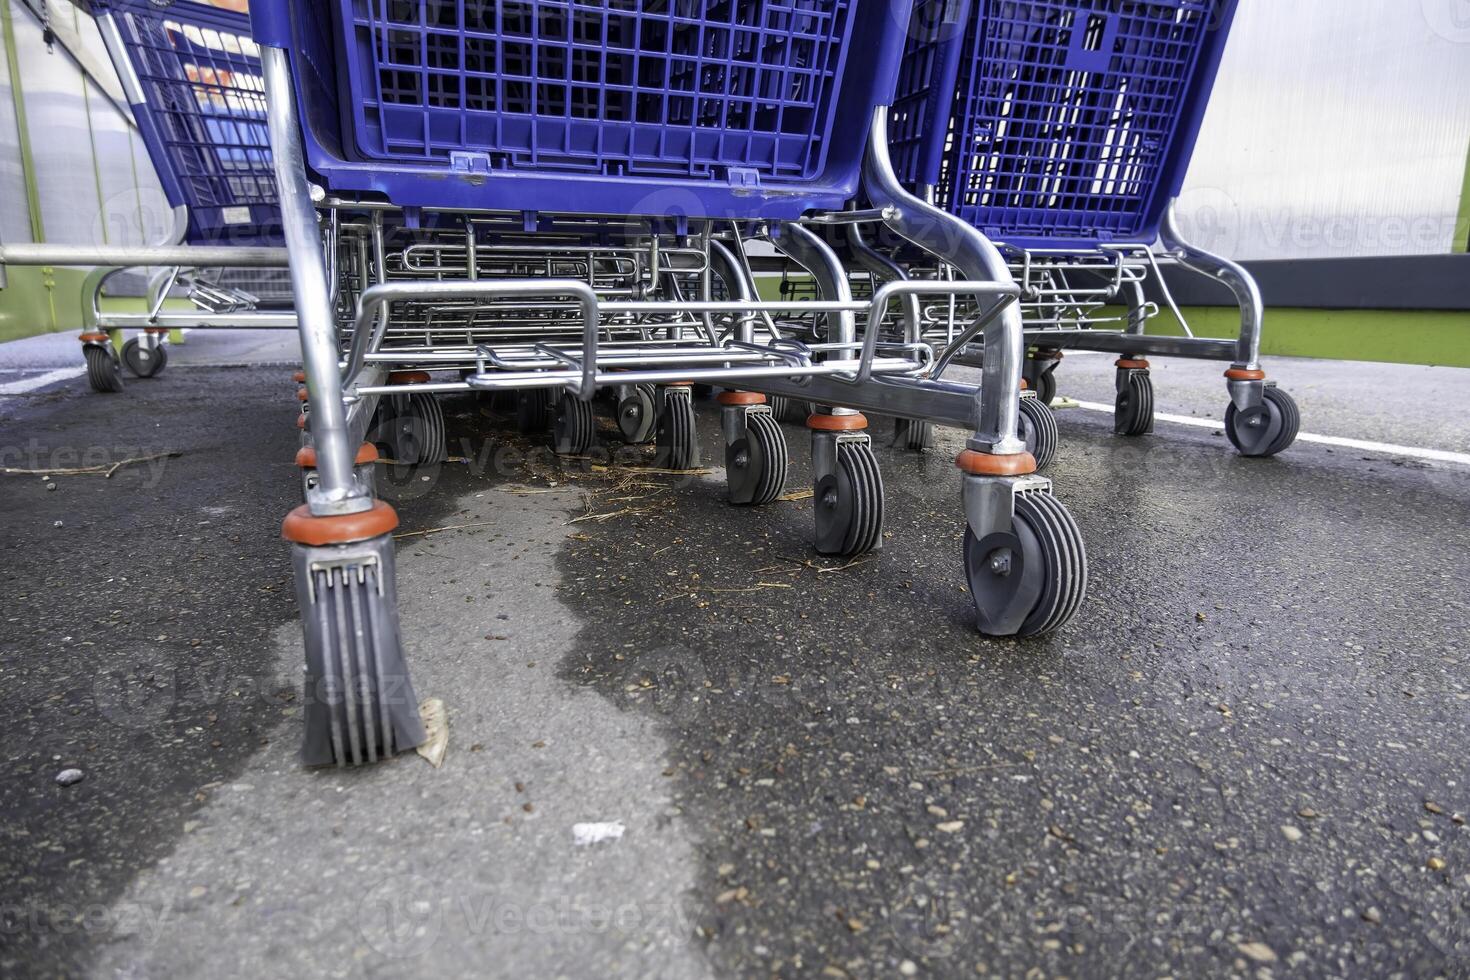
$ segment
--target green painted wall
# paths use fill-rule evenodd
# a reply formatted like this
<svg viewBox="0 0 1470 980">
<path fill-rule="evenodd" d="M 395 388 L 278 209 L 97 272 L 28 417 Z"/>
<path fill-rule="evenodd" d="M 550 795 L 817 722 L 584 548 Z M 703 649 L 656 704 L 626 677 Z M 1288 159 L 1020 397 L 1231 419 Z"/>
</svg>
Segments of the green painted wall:
<svg viewBox="0 0 1470 980">
<path fill-rule="evenodd" d="M 62 268 L 12 267 L 7 269 L 8 286 L 0 291 L 0 343 L 45 333 L 80 331 L 82 324 L 82 287 L 88 270 Z M 104 297 L 102 304 L 105 311 L 123 313 L 143 313 L 148 309 L 144 297 Z M 172 299 L 168 301 L 169 308 L 188 310 L 193 307 L 185 300 Z"/>
<path fill-rule="evenodd" d="M 1268 308 L 1262 338 L 1262 354 L 1463 367 L 1470 367 L 1470 312 L 1339 310 Z M 1239 332 L 1239 313 L 1236 309 L 1211 307 L 1185 309 L 1184 314 L 1196 335 L 1230 337 Z M 1149 333 L 1181 335 L 1175 317 L 1166 311 L 1150 322 Z"/>
<path fill-rule="evenodd" d="M 0 342 L 59 330 L 79 328 L 82 321 L 80 297 L 86 273 L 82 270 L 29 267 L 11 267 L 6 270 L 7 286 L 0 293 Z"/>
<path fill-rule="evenodd" d="M 1262 354 L 1464 367 L 1470 367 L 1470 312 L 1333 310 L 1272 308 L 1268 310 L 1262 340 Z M 1231 307 L 1186 308 L 1183 312 L 1197 336 L 1232 337 L 1239 332 L 1239 312 Z M 1151 322 L 1149 332 L 1164 335 L 1182 335 L 1174 316 L 1166 310 Z M 757 277 L 758 289 L 763 299 L 779 299 L 780 276 L 766 275 Z M 1108 315 L 1122 317 L 1122 310 L 1111 310 Z"/>
</svg>

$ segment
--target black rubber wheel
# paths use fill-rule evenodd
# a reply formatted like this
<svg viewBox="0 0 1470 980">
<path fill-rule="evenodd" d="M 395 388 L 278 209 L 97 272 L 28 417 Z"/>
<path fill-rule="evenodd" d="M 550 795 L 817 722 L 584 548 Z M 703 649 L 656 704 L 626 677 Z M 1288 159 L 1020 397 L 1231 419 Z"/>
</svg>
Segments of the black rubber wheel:
<svg viewBox="0 0 1470 980">
<path fill-rule="evenodd" d="M 409 466 L 429 465 L 443 463 L 447 457 L 447 435 L 442 406 L 436 397 L 427 394 L 390 395 L 380 400 L 376 442 L 383 444 L 390 459 Z"/>
<path fill-rule="evenodd" d="M 731 503 L 739 505 L 764 505 L 776 500 L 783 492 L 786 484 L 789 455 L 783 430 L 768 411 L 747 412 L 745 436 L 726 448 L 726 463 L 728 496 Z"/>
<path fill-rule="evenodd" d="M 838 442 L 836 471 L 820 480 L 815 487 L 814 504 L 816 527 L 815 547 L 820 553 L 854 558 L 872 551 L 880 544 L 884 517 L 884 488 L 878 463 L 868 441 Z"/>
<path fill-rule="evenodd" d="M 1034 389 L 1038 398 L 1044 405 L 1049 406 L 1055 401 L 1057 386 L 1055 375 L 1055 365 L 1042 371 L 1036 376 Z"/>
<path fill-rule="evenodd" d="M 1264 388 L 1262 404 L 1254 410 L 1239 412 L 1232 401 L 1225 415 L 1225 431 L 1233 446 L 1243 455 L 1249 457 L 1270 457 L 1282 452 L 1294 442 L 1300 427 L 1300 411 L 1293 398 L 1284 391 L 1271 384 Z"/>
<path fill-rule="evenodd" d="M 619 401 L 616 411 L 619 429 L 625 441 L 632 445 L 641 445 L 652 441 L 656 433 L 658 420 L 656 390 L 652 384 L 638 384 L 628 396 Z"/>
<path fill-rule="evenodd" d="M 557 402 L 555 414 L 552 424 L 553 447 L 558 454 L 569 456 L 585 456 L 595 443 L 596 428 L 592 403 L 576 397 L 569 393 L 563 393 Z"/>
<path fill-rule="evenodd" d="M 700 458 L 692 393 L 688 387 L 672 387 L 664 389 L 662 409 L 659 414 L 656 440 L 657 450 L 656 460 L 659 467 L 674 470 L 690 470 L 698 467 Z"/>
<path fill-rule="evenodd" d="M 1054 412 L 1037 397 L 1022 397 L 1019 403 L 1018 423 L 1020 437 L 1035 460 L 1038 471 L 1047 468 L 1055 459 L 1059 442 L 1059 432 Z"/>
<path fill-rule="evenodd" d="M 551 394 L 548 389 L 536 388 L 519 391 L 517 403 L 517 425 L 520 432 L 526 435 L 537 435 L 545 432 L 551 426 Z"/>
<path fill-rule="evenodd" d="M 89 345 L 84 347 L 84 357 L 86 362 L 88 381 L 93 390 L 100 393 L 117 393 L 123 391 L 123 379 L 117 360 L 112 356 L 111 348 L 100 345 Z"/>
<path fill-rule="evenodd" d="M 895 419 L 894 446 L 901 449 L 914 452 L 923 452 L 933 447 L 935 435 L 933 423 L 925 420 L 900 419 Z"/>
<path fill-rule="evenodd" d="M 1148 371 L 1137 369 L 1125 369 L 1119 371 L 1115 404 L 1114 430 L 1116 435 L 1132 437 L 1151 433 L 1154 427 L 1154 391 Z"/>
<path fill-rule="evenodd" d="M 768 404 L 775 419 L 779 422 L 804 426 L 814 409 L 811 402 L 779 395 L 768 396 Z"/>
<path fill-rule="evenodd" d="M 980 631 L 986 635 L 1031 637 L 1047 634 L 1061 627 L 1075 615 L 1086 593 L 1088 573 L 1085 549 L 1079 529 L 1067 509 L 1047 491 L 1027 491 L 1015 495 L 1015 518 L 1010 531 L 991 534 L 981 540 L 967 527 L 964 545 L 964 564 Z"/>
<path fill-rule="evenodd" d="M 151 348 L 144 347 L 140 338 L 135 337 L 125 342 L 121 351 L 122 364 L 137 378 L 152 378 L 163 370 L 167 362 L 166 347 L 161 343 Z"/>
</svg>

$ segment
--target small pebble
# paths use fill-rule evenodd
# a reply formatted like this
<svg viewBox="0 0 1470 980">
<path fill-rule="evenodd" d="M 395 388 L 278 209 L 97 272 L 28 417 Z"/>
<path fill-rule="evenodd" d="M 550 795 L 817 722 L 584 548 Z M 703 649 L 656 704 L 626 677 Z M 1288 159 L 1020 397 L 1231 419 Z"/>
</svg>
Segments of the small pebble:
<svg viewBox="0 0 1470 980">
<path fill-rule="evenodd" d="M 1431 857 L 1427 860 L 1426 865 L 1430 870 L 1437 871 L 1443 870 L 1446 866 L 1444 859 L 1437 857 Z"/>
<path fill-rule="evenodd" d="M 1261 942 L 1245 942 L 1237 944 L 1237 949 L 1248 958 L 1258 963 L 1270 963 L 1277 961 L 1277 955 L 1271 947 Z"/>
<path fill-rule="evenodd" d="M 1299 841 L 1303 835 L 1300 829 L 1292 825 L 1284 825 L 1280 828 L 1283 835 L 1288 841 L 1295 842 Z"/>
<path fill-rule="evenodd" d="M 47 483 L 45 487 L 47 491 L 54 491 L 57 489 L 57 485 L 54 483 Z"/>
<path fill-rule="evenodd" d="M 918 971 L 917 965 L 911 960 L 905 959 L 899 965 L 899 971 L 902 976 L 915 976 Z"/>
<path fill-rule="evenodd" d="M 59 785 L 68 786 L 78 783 L 84 779 L 84 773 L 79 769 L 72 768 L 63 770 L 56 776 L 55 780 Z"/>
</svg>

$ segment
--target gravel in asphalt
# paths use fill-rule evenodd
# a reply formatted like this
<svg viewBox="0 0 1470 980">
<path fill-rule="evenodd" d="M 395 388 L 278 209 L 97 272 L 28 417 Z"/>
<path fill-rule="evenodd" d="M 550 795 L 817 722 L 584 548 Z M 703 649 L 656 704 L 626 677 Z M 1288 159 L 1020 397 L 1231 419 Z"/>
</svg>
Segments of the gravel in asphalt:
<svg viewBox="0 0 1470 980">
<path fill-rule="evenodd" d="M 1172 426 L 1125 444 L 1101 414 L 1064 411 L 1056 492 L 1080 521 L 1092 564 L 1092 590 L 1076 622 L 1054 639 L 1023 643 L 979 638 L 962 583 L 955 432 L 924 457 L 879 449 L 889 496 L 883 555 L 844 569 L 810 552 L 810 499 L 736 511 L 722 502 L 722 473 L 680 478 L 553 461 L 514 436 L 477 401 L 455 400 L 450 428 L 472 462 L 392 482 L 405 531 L 475 525 L 399 541 L 406 642 L 419 694 L 448 703 L 452 744 L 443 770 L 410 755 L 362 772 L 307 772 L 294 764 L 299 638 L 278 519 L 296 499 L 289 372 L 194 368 L 107 398 L 67 388 L 0 402 L 7 449 L 36 435 L 45 466 L 60 447 L 183 452 L 156 473 L 132 467 L 109 479 L 8 477 L 2 582 L 8 631 L 0 645 L 6 752 L 0 858 L 7 907 L 0 966 L 8 974 L 194 975 L 227 971 L 362 976 L 600 975 L 977 976 L 1462 974 L 1470 968 L 1466 631 L 1470 494 L 1464 469 L 1305 445 L 1276 460 L 1241 460 L 1211 432 Z M 1165 411 L 1222 400 L 1213 378 L 1159 387 Z M 620 819 L 622 839 L 577 849 L 573 823 Z M 804 432 L 788 427 L 794 491 L 810 477 Z M 716 411 L 700 408 L 706 451 L 717 446 Z M 1465 373 L 1434 376 L 1463 403 Z M 70 766 L 86 775 L 72 787 L 54 782 Z M 1315 395 L 1297 390 L 1311 430 Z M 1372 438 L 1407 441 L 1387 422 Z"/>
</svg>

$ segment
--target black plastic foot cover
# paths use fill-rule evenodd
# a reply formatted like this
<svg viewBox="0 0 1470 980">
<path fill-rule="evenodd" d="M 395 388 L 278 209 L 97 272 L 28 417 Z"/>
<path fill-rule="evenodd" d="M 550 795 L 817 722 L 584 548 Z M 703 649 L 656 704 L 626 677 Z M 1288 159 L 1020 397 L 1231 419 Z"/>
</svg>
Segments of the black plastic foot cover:
<svg viewBox="0 0 1470 980">
<path fill-rule="evenodd" d="M 398 615 L 392 538 L 387 536 L 363 542 L 335 547 L 292 546 L 306 650 L 305 731 L 302 759 L 306 765 L 362 765 L 419 746 L 426 738 L 418 703 L 403 655 Z"/>
</svg>

